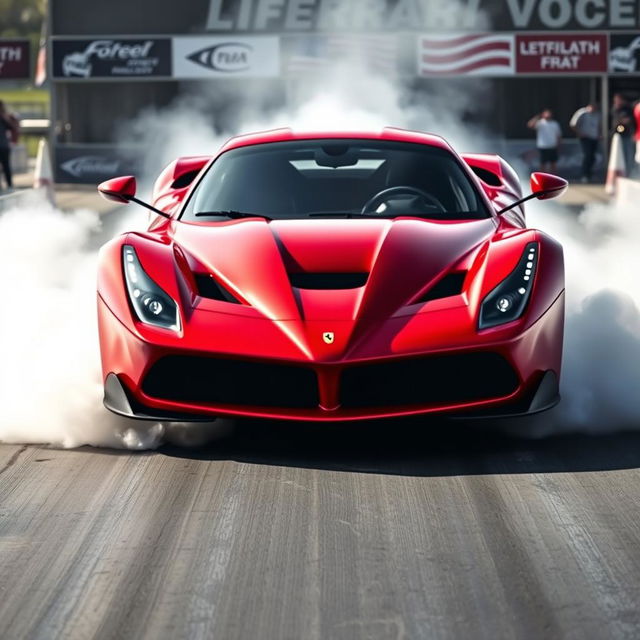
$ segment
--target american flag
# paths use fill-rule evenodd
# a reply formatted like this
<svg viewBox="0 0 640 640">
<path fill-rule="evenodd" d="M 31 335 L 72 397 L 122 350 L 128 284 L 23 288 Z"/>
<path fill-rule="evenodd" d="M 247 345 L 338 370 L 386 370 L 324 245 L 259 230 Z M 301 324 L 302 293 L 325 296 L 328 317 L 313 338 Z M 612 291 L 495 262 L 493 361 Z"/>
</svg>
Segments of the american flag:
<svg viewBox="0 0 640 640">
<path fill-rule="evenodd" d="M 515 71 L 515 51 L 514 36 L 510 34 L 486 34 L 446 35 L 430 34 L 418 38 L 418 73 L 422 76 L 444 75 L 448 76 L 465 75 L 492 75 L 512 75 Z"/>
<path fill-rule="evenodd" d="M 344 62 L 355 63 L 367 69 L 384 73 L 396 73 L 398 48 L 396 35 L 378 34 L 348 34 L 342 35 L 318 35 L 300 36 L 292 41 L 287 67 L 287 71 L 292 74 L 305 73 L 326 69 Z"/>
</svg>

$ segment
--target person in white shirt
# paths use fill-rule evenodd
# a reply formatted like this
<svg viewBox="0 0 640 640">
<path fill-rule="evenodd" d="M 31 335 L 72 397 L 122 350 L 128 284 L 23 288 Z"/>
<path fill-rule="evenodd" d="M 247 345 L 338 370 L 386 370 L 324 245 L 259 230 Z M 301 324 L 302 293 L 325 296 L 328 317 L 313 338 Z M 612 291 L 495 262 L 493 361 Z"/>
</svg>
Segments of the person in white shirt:
<svg viewBox="0 0 640 640">
<path fill-rule="evenodd" d="M 582 169 L 582 182 L 590 182 L 592 178 L 592 173 L 599 141 L 601 137 L 601 114 L 596 103 L 591 103 L 586 106 L 581 108 L 576 111 L 571 119 L 570 124 L 571 129 L 575 132 L 579 140 L 581 147 L 583 156 Z"/>
<path fill-rule="evenodd" d="M 559 154 L 559 148 L 562 136 L 562 132 L 559 123 L 553 119 L 553 112 L 549 109 L 544 109 L 541 113 L 536 115 L 529 120 L 527 126 L 536 131 L 536 143 L 540 156 L 541 167 L 542 171 L 548 171 L 555 172 L 557 165 Z"/>
</svg>

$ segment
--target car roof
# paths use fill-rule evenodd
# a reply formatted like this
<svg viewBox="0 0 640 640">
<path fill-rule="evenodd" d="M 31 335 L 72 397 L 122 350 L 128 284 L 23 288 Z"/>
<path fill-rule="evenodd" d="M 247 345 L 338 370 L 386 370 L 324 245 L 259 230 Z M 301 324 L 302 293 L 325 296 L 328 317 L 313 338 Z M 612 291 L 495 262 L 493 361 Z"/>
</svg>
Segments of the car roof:
<svg viewBox="0 0 640 640">
<path fill-rule="evenodd" d="M 417 143 L 453 151 L 449 144 L 440 136 L 417 131 L 406 130 L 393 127 L 386 127 L 376 131 L 298 131 L 291 128 L 282 128 L 259 132 L 233 137 L 224 144 L 219 153 L 240 147 L 269 143 L 302 140 L 329 139 L 355 139 L 395 141 Z"/>
</svg>

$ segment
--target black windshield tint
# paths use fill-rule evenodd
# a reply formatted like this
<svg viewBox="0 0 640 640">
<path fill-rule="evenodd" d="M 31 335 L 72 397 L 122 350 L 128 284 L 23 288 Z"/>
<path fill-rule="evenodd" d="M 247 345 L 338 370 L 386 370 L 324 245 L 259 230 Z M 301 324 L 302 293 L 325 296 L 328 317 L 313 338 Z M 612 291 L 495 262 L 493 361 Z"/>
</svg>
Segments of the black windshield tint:
<svg viewBox="0 0 640 640">
<path fill-rule="evenodd" d="M 388 216 L 411 215 L 450 220 L 486 218 L 489 214 L 474 186 L 453 155 L 447 150 L 420 144 L 369 140 L 304 140 L 299 141 L 262 144 L 234 149 L 222 154 L 211 167 L 194 191 L 181 217 L 185 220 L 204 222 L 223 219 L 225 211 L 252 213 L 278 219 L 360 213 L 375 196 L 393 187 L 405 187 L 373 201 L 370 212 Z M 203 214 L 221 212 L 220 216 Z"/>
</svg>

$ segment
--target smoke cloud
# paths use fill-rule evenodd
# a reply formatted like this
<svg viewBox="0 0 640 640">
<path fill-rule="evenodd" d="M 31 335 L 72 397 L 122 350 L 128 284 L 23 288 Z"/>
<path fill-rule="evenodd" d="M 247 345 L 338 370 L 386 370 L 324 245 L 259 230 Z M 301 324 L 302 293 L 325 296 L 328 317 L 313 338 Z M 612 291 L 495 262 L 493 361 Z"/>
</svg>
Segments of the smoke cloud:
<svg viewBox="0 0 640 640">
<path fill-rule="evenodd" d="M 315 74 L 312 80 L 300 80 L 287 86 L 286 92 L 274 106 L 273 90 L 258 85 L 249 91 L 237 87 L 220 92 L 219 85 L 201 84 L 184 88 L 186 93 L 165 109 L 147 108 L 135 119 L 122 127 L 119 137 L 122 148 L 129 154 L 137 155 L 136 160 L 143 168 L 145 183 L 149 186 L 163 167 L 177 157 L 184 155 L 209 155 L 230 137 L 242 133 L 285 127 L 301 130 L 363 130 L 393 126 L 434 132 L 444 137 L 459 150 L 494 151 L 490 134 L 466 122 L 468 115 L 482 109 L 486 104 L 487 82 L 475 77 L 464 81 L 444 80 L 413 86 L 398 85 L 386 77 L 371 71 L 358 58 L 343 64 L 334 71 Z M 221 102 L 235 107 L 215 117 Z"/>
<path fill-rule="evenodd" d="M 29 203 L 0 216 L 0 295 L 7 310 L 0 318 L 0 403 L 0 442 L 40 442 L 68 448 L 85 444 L 110 447 L 153 448 L 167 436 L 163 425 L 139 425 L 113 416 L 102 408 L 95 307 L 95 277 L 97 256 L 90 243 L 100 229 L 99 216 L 88 210 L 66 215 L 36 197 Z M 465 122 L 468 113 L 487 101 L 484 81 L 443 82 L 401 87 L 355 63 L 288 88 L 287 100 L 252 85 L 252 93 L 236 89 L 220 94 L 219 85 L 191 87 L 169 109 L 147 109 L 121 131 L 124 146 L 144 149 L 141 198 L 163 166 L 179 155 L 211 154 L 232 134 L 284 126 L 325 130 L 377 128 L 388 125 L 431 131 L 445 136 L 459 151 L 492 151 L 491 135 Z M 578 217 L 559 205 L 537 203 L 530 210 L 530 223 L 562 241 L 566 252 L 568 306 L 565 359 L 562 381 L 563 402 L 558 410 L 538 421 L 538 433 L 579 430 L 597 432 L 640 427 L 640 288 L 637 283 L 638 262 L 634 239 L 640 237 L 640 218 L 631 211 L 606 205 L 591 206 Z M 123 227 L 140 226 L 146 217 L 138 209 L 123 222 Z M 223 102 L 227 106 L 224 117 L 216 120 L 212 115 Z"/>
<path fill-rule="evenodd" d="M 565 252 L 567 316 L 565 327 L 565 343 L 561 387 L 562 401 L 557 409 L 537 419 L 533 430 L 536 435 L 567 432 L 599 433 L 640 428 L 640 286 L 635 277 L 640 266 L 636 245 L 640 232 L 640 219 L 632 206 L 595 204 L 588 206 L 578 217 L 557 205 L 537 203 L 529 211 L 529 224 L 549 233 L 561 241 Z"/>
<path fill-rule="evenodd" d="M 94 211 L 81 210 L 68 214 L 55 209 L 42 193 L 34 193 L 17 207 L 0 215 L 0 272 L 4 274 L 0 282 L 0 296 L 5 310 L 0 316 L 0 352 L 3 358 L 0 370 L 0 442 L 45 443 L 63 447 L 73 447 L 85 444 L 110 447 L 147 448 L 157 445 L 161 439 L 162 426 L 149 430 L 131 421 L 118 418 L 102 408 L 102 389 L 97 346 L 96 283 L 97 253 L 89 247 L 92 236 L 100 231 L 100 219 Z"/>
</svg>

